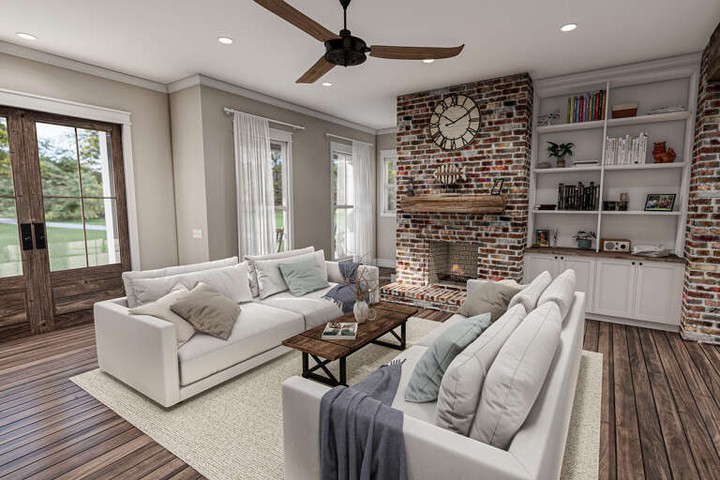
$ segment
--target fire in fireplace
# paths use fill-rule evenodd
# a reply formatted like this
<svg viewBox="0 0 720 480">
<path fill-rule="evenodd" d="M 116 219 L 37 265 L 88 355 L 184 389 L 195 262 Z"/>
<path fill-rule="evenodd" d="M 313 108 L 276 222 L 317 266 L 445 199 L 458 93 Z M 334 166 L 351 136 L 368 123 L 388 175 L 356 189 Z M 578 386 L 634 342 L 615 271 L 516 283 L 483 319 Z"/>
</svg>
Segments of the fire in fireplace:
<svg viewBox="0 0 720 480">
<path fill-rule="evenodd" d="M 478 244 L 466 242 L 431 241 L 429 245 L 429 257 L 428 280 L 429 284 L 446 286 L 456 288 L 466 288 L 466 280 L 477 278 L 478 264 Z"/>
</svg>

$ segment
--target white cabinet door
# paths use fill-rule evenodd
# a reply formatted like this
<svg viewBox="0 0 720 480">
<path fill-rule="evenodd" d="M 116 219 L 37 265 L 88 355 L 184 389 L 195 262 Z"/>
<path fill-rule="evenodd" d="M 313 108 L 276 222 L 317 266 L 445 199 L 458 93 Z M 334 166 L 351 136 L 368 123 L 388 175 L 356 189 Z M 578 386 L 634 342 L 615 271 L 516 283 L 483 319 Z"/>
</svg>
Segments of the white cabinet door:
<svg viewBox="0 0 720 480">
<path fill-rule="evenodd" d="M 539 274 L 547 270 L 553 278 L 557 275 L 559 256 L 552 254 L 525 254 L 524 261 L 524 278 L 523 283 L 527 284 L 535 278 Z"/>
<path fill-rule="evenodd" d="M 632 318 L 635 283 L 635 266 L 629 261 L 610 259 L 597 259 L 596 263 L 595 304 L 594 313 L 619 317 Z"/>
<path fill-rule="evenodd" d="M 594 312 L 594 305 L 593 301 L 594 297 L 595 271 L 596 261 L 594 258 L 567 256 L 561 256 L 560 259 L 558 274 L 567 269 L 571 269 L 575 270 L 576 278 L 576 290 L 586 293 L 585 306 L 587 312 Z"/>
<path fill-rule="evenodd" d="M 634 313 L 633 318 L 640 320 L 676 325 L 680 324 L 683 278 L 684 271 L 682 266 L 674 264 L 644 261 L 637 263 L 637 285 L 634 306 Z"/>
</svg>

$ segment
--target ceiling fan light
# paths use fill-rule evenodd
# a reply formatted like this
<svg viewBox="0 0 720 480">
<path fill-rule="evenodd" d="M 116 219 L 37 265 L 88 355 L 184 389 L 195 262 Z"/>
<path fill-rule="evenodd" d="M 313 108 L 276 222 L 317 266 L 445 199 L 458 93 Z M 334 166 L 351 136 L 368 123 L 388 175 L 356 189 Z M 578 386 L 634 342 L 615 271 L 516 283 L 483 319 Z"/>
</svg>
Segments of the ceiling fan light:
<svg viewBox="0 0 720 480">
<path fill-rule="evenodd" d="M 22 39 L 27 40 L 35 40 L 38 38 L 34 35 L 29 33 L 23 32 L 17 32 L 16 35 L 17 36 Z"/>
<path fill-rule="evenodd" d="M 569 32 L 574 30 L 579 26 L 575 23 L 568 23 L 561 26 L 560 29 L 563 32 Z"/>
<path fill-rule="evenodd" d="M 225 36 L 221 36 L 217 38 L 218 42 L 225 45 L 229 45 L 234 43 L 234 40 L 230 37 Z"/>
<path fill-rule="evenodd" d="M 327 87 L 332 87 L 333 85 L 333 83 L 329 82 L 324 82 L 323 81 L 322 86 Z"/>
<path fill-rule="evenodd" d="M 435 59 L 425 59 L 421 61 L 426 64 L 430 64 L 434 63 Z"/>
</svg>

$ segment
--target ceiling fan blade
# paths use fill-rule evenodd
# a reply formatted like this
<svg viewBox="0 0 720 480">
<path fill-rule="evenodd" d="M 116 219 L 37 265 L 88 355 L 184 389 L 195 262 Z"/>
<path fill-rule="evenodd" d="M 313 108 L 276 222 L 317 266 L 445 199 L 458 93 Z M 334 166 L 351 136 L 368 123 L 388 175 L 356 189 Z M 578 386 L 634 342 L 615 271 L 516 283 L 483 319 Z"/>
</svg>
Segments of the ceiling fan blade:
<svg viewBox="0 0 720 480">
<path fill-rule="evenodd" d="M 302 30 L 321 42 L 338 37 L 338 35 L 332 32 L 314 20 L 310 18 L 287 3 L 282 0 L 253 0 L 258 4 Z"/>
<path fill-rule="evenodd" d="M 457 47 L 415 47 L 393 46 L 374 45 L 370 47 L 371 49 L 370 56 L 379 58 L 409 60 L 441 59 L 454 57 L 460 54 L 464 47 L 464 44 Z"/>
<path fill-rule="evenodd" d="M 327 61 L 322 56 L 318 61 L 297 80 L 296 79 L 296 83 L 302 83 L 309 84 L 315 82 L 337 65 L 335 65 Z"/>
</svg>

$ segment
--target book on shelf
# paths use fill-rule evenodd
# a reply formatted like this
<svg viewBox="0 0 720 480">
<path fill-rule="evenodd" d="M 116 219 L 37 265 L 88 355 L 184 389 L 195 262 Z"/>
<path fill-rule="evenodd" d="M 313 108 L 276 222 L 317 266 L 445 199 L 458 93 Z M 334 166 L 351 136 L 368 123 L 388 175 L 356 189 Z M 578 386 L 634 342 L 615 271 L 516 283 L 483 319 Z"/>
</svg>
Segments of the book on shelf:
<svg viewBox="0 0 720 480">
<path fill-rule="evenodd" d="M 561 183 L 558 186 L 558 197 L 557 210 L 597 211 L 599 206 L 599 195 L 600 187 L 591 181 L 588 186 L 579 181 L 577 185 L 568 185 Z"/>
<path fill-rule="evenodd" d="M 328 322 L 323 332 L 321 338 L 324 340 L 354 340 L 357 335 L 357 330 L 358 324 L 355 322 Z"/>
<path fill-rule="evenodd" d="M 647 132 L 642 132 L 636 137 L 632 137 L 628 134 L 623 137 L 606 137 L 604 161 L 604 165 L 630 165 L 645 164 L 647 152 L 648 136 Z"/>
<path fill-rule="evenodd" d="M 567 123 L 577 123 L 601 120 L 605 119 L 606 99 L 606 93 L 603 89 L 597 91 L 568 97 L 567 104 Z"/>
</svg>

